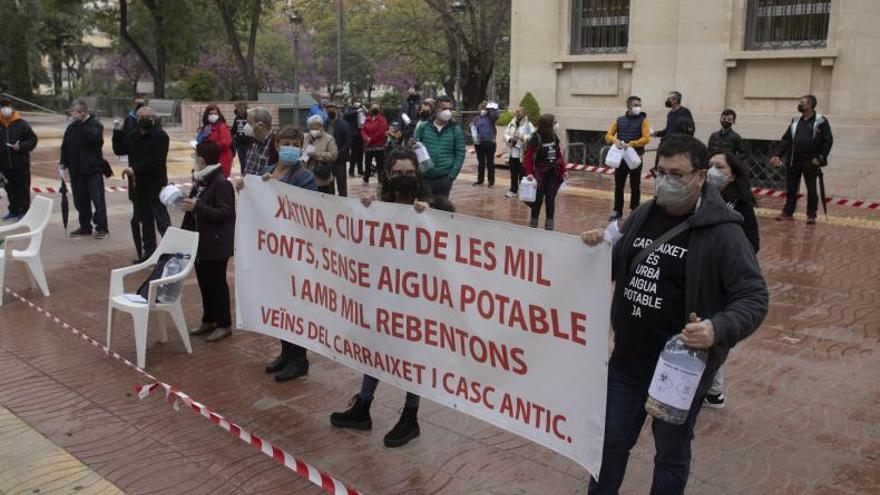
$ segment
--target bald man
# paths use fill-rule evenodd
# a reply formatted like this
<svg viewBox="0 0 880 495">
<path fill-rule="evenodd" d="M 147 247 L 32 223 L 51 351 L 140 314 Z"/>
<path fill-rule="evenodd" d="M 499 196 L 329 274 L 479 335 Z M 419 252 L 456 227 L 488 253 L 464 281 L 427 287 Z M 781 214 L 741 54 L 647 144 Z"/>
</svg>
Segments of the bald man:
<svg viewBox="0 0 880 495">
<path fill-rule="evenodd" d="M 156 228 L 163 236 L 171 222 L 166 208 L 159 200 L 159 192 L 167 183 L 167 158 L 169 139 L 167 133 L 158 126 L 158 119 L 153 109 L 145 105 L 136 112 L 136 125 L 133 131 L 127 133 L 120 124 L 115 125 L 112 140 L 114 153 L 118 155 L 128 155 L 129 168 L 123 171 L 123 178 L 129 178 L 133 186 L 129 196 L 134 205 L 132 221 L 132 231 L 138 257 L 135 261 L 146 260 L 155 250 L 157 246 Z"/>
</svg>

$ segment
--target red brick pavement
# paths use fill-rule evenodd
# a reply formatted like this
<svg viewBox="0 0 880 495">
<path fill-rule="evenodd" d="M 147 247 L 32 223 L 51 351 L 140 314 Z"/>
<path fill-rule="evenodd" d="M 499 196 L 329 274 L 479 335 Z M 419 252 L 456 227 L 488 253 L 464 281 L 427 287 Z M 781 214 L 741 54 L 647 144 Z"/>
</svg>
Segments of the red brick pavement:
<svg viewBox="0 0 880 495">
<path fill-rule="evenodd" d="M 759 257 L 771 291 L 771 311 L 763 327 L 733 352 L 727 368 L 727 409 L 702 411 L 697 427 L 689 494 L 880 494 L 880 391 L 875 384 L 880 357 L 880 273 L 877 230 L 761 220 L 763 247 Z M 276 341 L 243 331 L 216 345 L 193 339 L 194 354 L 189 357 L 172 331 L 169 343 L 159 345 L 153 332 L 148 353 L 148 370 L 234 421 L 368 494 L 412 493 L 585 493 L 585 472 L 575 464 L 539 446 L 447 408 L 423 401 L 422 437 L 403 449 L 385 450 L 380 439 L 395 421 L 404 394 L 390 386 L 380 386 L 374 408 L 374 430 L 365 434 L 330 428 L 328 414 L 343 407 L 360 382 L 359 374 L 316 355 L 308 378 L 277 385 L 261 369 L 276 351 Z M 191 412 L 175 412 L 155 396 L 140 403 L 132 394 L 141 377 L 71 336 L 23 304 L 7 299 L 0 311 L 0 403 L 128 493 L 320 493 L 318 489 Z M 65 239 L 58 224 L 50 225 L 44 256 L 52 297 L 44 298 L 35 290 L 22 294 L 99 340 L 104 340 L 109 269 L 127 264 L 131 255 L 124 194 L 111 197 L 111 238 L 106 241 Z M 460 212 L 523 224 L 528 212 L 523 204 L 503 197 L 504 188 L 477 189 L 460 180 L 452 194 Z M 608 201 L 565 195 L 558 206 L 557 229 L 571 233 L 603 223 L 610 206 Z M 644 493 L 650 481 L 652 450 L 650 436 L 644 433 L 633 454 L 623 493 Z M 134 350 L 130 321 L 122 316 L 113 337 L 113 349 L 133 358 Z M 199 320 L 198 290 L 192 278 L 185 286 L 186 315 L 192 324 Z M 27 286 L 21 273 L 11 269 L 6 283 L 15 290 Z"/>
</svg>

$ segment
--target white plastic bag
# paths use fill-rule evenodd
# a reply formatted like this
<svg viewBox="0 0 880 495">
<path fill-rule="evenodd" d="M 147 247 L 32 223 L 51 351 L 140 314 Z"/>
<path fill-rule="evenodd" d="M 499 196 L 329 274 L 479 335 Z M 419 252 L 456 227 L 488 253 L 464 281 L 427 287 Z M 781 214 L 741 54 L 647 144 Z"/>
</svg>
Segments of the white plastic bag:
<svg viewBox="0 0 880 495">
<path fill-rule="evenodd" d="M 184 195 L 180 189 L 175 184 L 168 184 L 160 190 L 159 196 L 160 202 L 167 207 L 171 207 L 178 206 L 184 198 Z"/>
<path fill-rule="evenodd" d="M 536 200 L 537 190 L 537 181 L 533 179 L 527 177 L 522 179 L 519 186 L 519 199 L 526 202 L 533 202 Z"/>
<path fill-rule="evenodd" d="M 619 167 L 624 156 L 624 151 L 616 146 L 611 146 L 606 156 L 605 163 L 606 165 L 615 169 Z"/>
<path fill-rule="evenodd" d="M 635 169 L 639 167 L 642 163 L 642 161 L 635 149 L 631 146 L 626 148 L 624 155 L 624 159 L 630 169 Z"/>
<path fill-rule="evenodd" d="M 478 133 L 477 128 L 475 125 L 471 125 L 470 129 L 471 133 L 472 140 L 475 144 L 479 143 L 479 137 Z"/>
</svg>

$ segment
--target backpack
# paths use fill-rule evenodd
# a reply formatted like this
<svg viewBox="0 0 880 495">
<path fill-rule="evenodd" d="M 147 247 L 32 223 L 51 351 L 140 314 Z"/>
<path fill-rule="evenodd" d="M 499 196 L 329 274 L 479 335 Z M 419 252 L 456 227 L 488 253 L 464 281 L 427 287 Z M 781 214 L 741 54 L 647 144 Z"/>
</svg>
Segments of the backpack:
<svg viewBox="0 0 880 495">
<path fill-rule="evenodd" d="M 554 160 L 550 161 L 544 161 L 537 159 L 541 156 L 541 152 L 544 144 L 539 133 L 537 131 L 532 135 L 537 137 L 537 148 L 535 152 L 535 157 L 534 164 L 536 168 L 542 172 L 542 174 L 552 173 L 556 173 L 558 165 L 557 161 L 559 158 L 558 154 L 561 150 L 558 149 L 558 142 L 555 138 L 553 145 L 557 148 L 554 152 Z M 546 153 L 543 157 L 547 158 Z"/>
<path fill-rule="evenodd" d="M 149 287 L 151 282 L 167 276 L 173 275 L 173 273 L 165 273 L 166 269 L 166 266 L 171 259 L 183 260 L 190 257 L 181 253 L 175 253 L 173 254 L 168 253 L 160 255 L 156 265 L 153 270 L 147 278 L 135 292 L 145 300 L 147 300 L 149 293 Z M 158 300 L 159 290 L 157 291 L 156 296 Z M 166 286 L 164 285 L 159 287 L 160 290 Z M 173 286 L 174 284 L 167 284 Z M 181 282 L 176 283 L 180 284 Z"/>
</svg>

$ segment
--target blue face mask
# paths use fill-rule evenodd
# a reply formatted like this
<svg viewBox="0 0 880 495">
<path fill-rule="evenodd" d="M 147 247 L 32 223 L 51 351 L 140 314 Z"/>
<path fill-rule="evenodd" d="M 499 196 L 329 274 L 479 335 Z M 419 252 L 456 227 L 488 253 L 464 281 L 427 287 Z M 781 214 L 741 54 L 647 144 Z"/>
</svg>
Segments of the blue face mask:
<svg viewBox="0 0 880 495">
<path fill-rule="evenodd" d="M 295 164 L 299 162 L 301 158 L 301 148 L 293 146 L 281 146 L 279 152 L 279 160 L 286 165 L 291 165 Z"/>
</svg>

